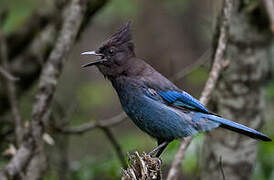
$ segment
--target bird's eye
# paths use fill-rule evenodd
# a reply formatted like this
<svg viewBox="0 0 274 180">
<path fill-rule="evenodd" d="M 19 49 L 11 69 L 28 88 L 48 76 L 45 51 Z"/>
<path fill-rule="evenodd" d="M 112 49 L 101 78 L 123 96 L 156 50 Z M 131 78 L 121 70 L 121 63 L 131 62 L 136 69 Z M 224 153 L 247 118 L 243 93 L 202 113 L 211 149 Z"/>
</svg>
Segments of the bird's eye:
<svg viewBox="0 0 274 180">
<path fill-rule="evenodd" d="M 114 54 L 114 49 L 109 49 L 109 54 Z"/>
</svg>

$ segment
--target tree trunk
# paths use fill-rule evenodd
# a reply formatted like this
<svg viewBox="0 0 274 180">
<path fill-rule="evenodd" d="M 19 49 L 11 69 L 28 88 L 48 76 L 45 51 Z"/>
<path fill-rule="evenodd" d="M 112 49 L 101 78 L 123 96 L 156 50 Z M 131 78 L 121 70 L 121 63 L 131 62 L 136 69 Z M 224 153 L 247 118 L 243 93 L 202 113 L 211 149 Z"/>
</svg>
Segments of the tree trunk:
<svg viewBox="0 0 274 180">
<path fill-rule="evenodd" d="M 228 45 L 225 58 L 229 61 L 228 66 L 224 71 L 221 76 L 213 96 L 213 104 L 216 105 L 216 112 L 226 118 L 248 126 L 255 129 L 260 129 L 263 124 L 263 117 L 264 101 L 263 86 L 266 81 L 267 76 L 270 70 L 269 50 L 271 46 L 271 35 L 265 11 L 258 0 L 257 5 L 251 6 L 255 1 L 236 0 L 234 3 L 229 32 Z M 222 179 L 222 175 L 225 175 L 226 179 L 241 180 L 246 179 L 250 179 L 252 175 L 256 158 L 256 140 L 222 129 L 215 131 L 205 139 L 203 160 L 202 179 Z"/>
</svg>

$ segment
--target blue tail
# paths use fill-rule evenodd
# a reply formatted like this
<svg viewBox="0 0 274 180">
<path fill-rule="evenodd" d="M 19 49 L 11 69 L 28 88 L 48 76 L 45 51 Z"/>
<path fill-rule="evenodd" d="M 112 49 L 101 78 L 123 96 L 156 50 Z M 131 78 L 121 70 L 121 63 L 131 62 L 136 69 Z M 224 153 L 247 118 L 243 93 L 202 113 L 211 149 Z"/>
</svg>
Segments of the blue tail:
<svg viewBox="0 0 274 180">
<path fill-rule="evenodd" d="M 269 137 L 253 129 L 247 127 L 238 123 L 231 121 L 228 120 L 214 115 L 207 115 L 209 119 L 215 122 L 220 123 L 220 127 L 231 130 L 232 131 L 242 134 L 255 139 L 265 141 L 272 141 Z"/>
</svg>

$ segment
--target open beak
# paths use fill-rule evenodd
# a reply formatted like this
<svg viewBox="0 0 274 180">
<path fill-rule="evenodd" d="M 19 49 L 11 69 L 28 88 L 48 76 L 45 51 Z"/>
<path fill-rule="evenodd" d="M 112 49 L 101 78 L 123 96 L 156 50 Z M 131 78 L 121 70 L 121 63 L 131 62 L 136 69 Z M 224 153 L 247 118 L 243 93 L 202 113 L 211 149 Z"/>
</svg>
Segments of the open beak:
<svg viewBox="0 0 274 180">
<path fill-rule="evenodd" d="M 93 55 L 101 57 L 102 59 L 97 60 L 86 64 L 82 65 L 82 68 L 86 67 L 100 64 L 107 61 L 106 59 L 103 59 L 103 56 L 105 55 L 97 53 L 94 51 L 88 51 L 86 52 L 80 53 L 83 55 Z"/>
</svg>

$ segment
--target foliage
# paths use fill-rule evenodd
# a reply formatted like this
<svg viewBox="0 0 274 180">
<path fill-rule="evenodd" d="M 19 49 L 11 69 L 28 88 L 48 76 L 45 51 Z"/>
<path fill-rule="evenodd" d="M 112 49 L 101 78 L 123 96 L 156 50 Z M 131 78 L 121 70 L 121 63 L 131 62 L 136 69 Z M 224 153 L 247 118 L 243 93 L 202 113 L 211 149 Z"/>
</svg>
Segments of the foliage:
<svg viewBox="0 0 274 180">
<path fill-rule="evenodd" d="M 23 0 L 17 1 L 11 0 L 2 0 L 4 1 L 0 1 L 0 13 L 4 11 L 5 10 L 7 10 L 7 19 L 6 19 L 3 27 L 3 31 L 6 33 L 9 33 L 16 30 L 17 28 L 21 28 L 21 26 L 25 21 L 32 13 L 37 7 L 39 0 Z"/>
</svg>

